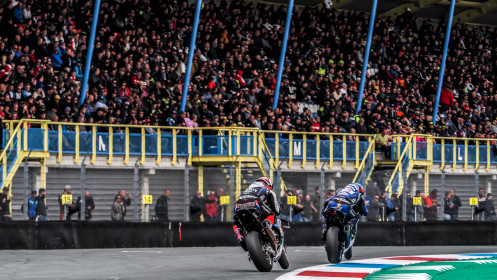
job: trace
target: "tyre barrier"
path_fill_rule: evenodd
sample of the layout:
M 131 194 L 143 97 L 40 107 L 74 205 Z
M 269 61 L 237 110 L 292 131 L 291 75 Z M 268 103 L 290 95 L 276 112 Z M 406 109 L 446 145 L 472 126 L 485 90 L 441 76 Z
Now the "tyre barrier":
M 230 223 L 222 223 L 208 222 L 204 223 L 184 222 L 173 222 L 169 223 L 159 222 L 120 222 L 98 221 L 91 222 L 69 221 L 55 221 L 39 222 L 15 221 L 13 222 L 0 222 L 0 249 L 62 249 L 85 248 L 118 248 L 161 247 L 193 247 L 238 246 Z M 355 245 L 360 246 L 381 246 L 458 245 L 497 245 L 497 223 L 493 222 L 450 221 L 446 222 L 418 222 L 360 223 Z M 321 232 L 321 223 L 293 223 L 289 229 L 285 229 L 285 241 L 288 246 L 319 246 L 323 244 L 320 238 Z

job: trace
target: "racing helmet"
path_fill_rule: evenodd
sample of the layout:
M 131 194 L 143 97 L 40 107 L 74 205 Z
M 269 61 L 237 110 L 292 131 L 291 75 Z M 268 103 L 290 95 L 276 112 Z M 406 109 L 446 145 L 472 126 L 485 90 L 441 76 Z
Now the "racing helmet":
M 256 182 L 259 182 L 263 184 L 264 186 L 265 187 L 271 190 L 273 190 L 273 183 L 269 178 L 265 177 L 261 177 L 257 179 Z
M 348 185 L 348 186 L 356 190 L 358 193 L 363 194 L 364 194 L 365 191 L 363 186 L 361 184 L 357 183 L 355 183 Z

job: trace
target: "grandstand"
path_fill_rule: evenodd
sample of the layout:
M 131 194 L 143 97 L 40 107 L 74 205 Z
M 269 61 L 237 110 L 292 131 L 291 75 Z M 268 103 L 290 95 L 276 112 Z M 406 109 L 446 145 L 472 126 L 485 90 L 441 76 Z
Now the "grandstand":
M 153 216 L 150 206 L 142 205 L 141 194 L 152 194 L 156 198 L 166 186 L 172 190 L 171 217 L 176 220 L 188 220 L 187 203 L 197 188 L 204 190 L 224 187 L 232 199 L 255 177 L 265 175 L 282 182 L 280 188 L 301 188 L 310 193 L 318 184 L 326 189 L 339 187 L 354 180 L 369 184 L 379 170 L 386 170 L 384 183 L 388 192 L 440 189 L 441 174 L 446 177 L 446 189 L 456 188 L 464 202 L 460 218 L 472 219 L 468 200 L 479 186 L 491 191 L 495 177 L 497 122 L 497 95 L 494 88 L 496 63 L 494 45 L 497 34 L 493 28 L 483 26 L 494 13 L 495 1 L 485 1 L 481 9 L 478 1 L 460 1 L 455 14 L 438 114 L 433 116 L 443 49 L 447 3 L 436 1 L 381 1 L 373 35 L 362 104 L 357 104 L 369 19 L 364 1 L 341 1 L 334 2 L 331 11 L 319 5 L 304 6 L 294 9 L 277 108 L 272 110 L 277 82 L 278 60 L 285 21 L 286 7 L 262 2 L 242 1 L 203 3 L 185 110 L 180 107 L 192 29 L 194 6 L 175 1 L 140 2 L 136 7 L 131 1 L 103 2 L 97 28 L 86 99 L 80 101 L 88 38 L 93 17 L 90 3 L 65 2 L 58 8 L 35 1 L 11 3 L 2 11 L 2 22 L 7 28 L 1 30 L 0 117 L 3 121 L 2 186 L 12 185 L 15 199 L 12 206 L 14 219 L 22 219 L 19 210 L 24 194 L 23 161 L 29 161 L 28 188 L 47 188 L 50 219 L 56 219 L 58 211 L 56 197 L 67 183 L 79 188 L 81 163 L 86 165 L 86 185 L 96 199 L 95 219 L 108 219 L 111 200 L 120 188 L 137 195 L 127 217 L 147 221 Z M 375 139 L 382 129 L 390 130 L 392 138 L 386 155 L 380 151 Z

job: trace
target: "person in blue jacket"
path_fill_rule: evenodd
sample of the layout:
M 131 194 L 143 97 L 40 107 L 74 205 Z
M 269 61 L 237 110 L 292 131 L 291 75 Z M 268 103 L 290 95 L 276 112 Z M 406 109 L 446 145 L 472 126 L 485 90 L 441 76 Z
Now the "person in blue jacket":
M 31 192 L 31 196 L 28 199 L 28 215 L 29 221 L 35 221 L 36 219 L 36 208 L 38 204 L 37 196 L 37 192 L 34 188 Z

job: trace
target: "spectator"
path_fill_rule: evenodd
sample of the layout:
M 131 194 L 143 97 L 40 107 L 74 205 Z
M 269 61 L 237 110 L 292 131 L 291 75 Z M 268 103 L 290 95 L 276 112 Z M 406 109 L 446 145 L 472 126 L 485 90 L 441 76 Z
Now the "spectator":
M 95 206 L 95 204 L 93 198 L 90 194 L 89 191 L 86 191 L 85 194 L 85 220 L 91 220 L 92 216 L 92 215 L 91 211 L 94 210 Z M 77 199 L 76 206 L 78 213 L 81 213 L 82 200 L 80 195 Z M 79 214 L 78 217 L 79 218 L 80 218 Z
M 36 199 L 37 199 L 38 202 L 36 208 L 36 216 L 39 222 L 40 221 L 46 221 L 48 220 L 47 213 L 46 198 L 46 189 L 43 189 L 43 188 L 39 190 L 39 194 Z
M 381 192 L 376 181 L 374 181 L 366 187 L 366 196 L 369 197 L 374 198 L 375 195 L 381 196 Z
M 60 194 L 58 198 L 60 210 L 60 220 L 71 220 L 71 216 L 77 211 L 76 207 L 74 203 L 68 204 L 64 204 L 62 201 L 62 196 L 65 195 L 71 195 L 72 197 L 72 190 L 70 185 L 66 185 L 64 188 L 64 193 Z
M 449 193 L 450 194 L 449 201 L 449 209 L 445 208 L 446 213 L 450 215 L 450 219 L 453 220 L 457 220 L 458 218 L 458 211 L 462 204 L 460 199 L 456 194 L 456 193 L 455 189 L 451 189 Z
M 303 222 L 303 212 L 304 208 L 303 203 L 303 197 L 302 190 L 298 189 L 297 191 L 296 189 L 296 196 L 297 202 L 296 204 L 291 206 L 291 217 L 292 217 L 291 221 L 294 222 Z
M 383 191 L 380 197 L 380 205 L 382 205 L 382 207 L 380 210 L 380 216 L 382 221 L 387 221 L 388 218 L 391 213 L 395 211 L 392 203 L 388 197 L 388 192 L 384 191 Z
M 312 220 L 312 216 L 313 212 L 312 211 L 311 204 L 312 204 L 310 195 L 307 194 L 305 197 L 304 201 L 302 202 L 303 208 L 303 214 L 302 221 L 305 222 L 309 222 Z
M 206 200 L 205 201 L 205 207 L 206 221 L 218 221 L 219 217 L 217 216 L 219 215 L 217 205 L 217 199 L 214 191 L 208 191 L 208 196 Z
M 425 217 L 427 221 L 433 221 L 437 220 L 438 216 L 439 206 L 437 198 L 438 194 L 438 190 L 434 189 L 430 192 L 429 196 L 424 198 L 423 206 L 424 208 L 424 217 Z
M 115 198 L 115 199 L 111 208 L 111 219 L 114 221 L 124 221 L 124 220 L 126 213 L 126 208 L 124 200 L 122 196 L 118 194 Z
M 36 210 L 38 203 L 37 197 L 37 193 L 36 189 L 33 189 L 31 192 L 31 196 L 29 197 L 27 202 L 28 214 L 28 220 L 30 221 L 34 221 L 37 219 L 37 215 Z
M 483 221 L 484 219 L 484 211 L 486 203 L 487 198 L 484 193 L 484 189 L 483 188 L 479 188 L 478 193 L 478 205 L 479 206 L 475 207 L 475 220 L 478 220 Z
M 451 220 L 451 211 L 454 206 L 453 201 L 452 203 L 450 192 L 446 192 L 444 198 L 444 216 L 443 220 Z
M 335 190 L 333 189 L 328 189 L 326 193 L 326 195 L 324 199 L 324 201 L 325 201 L 331 197 L 335 195 Z
M 380 151 L 384 152 L 385 158 L 385 159 L 389 159 L 390 157 L 390 149 L 392 141 L 392 137 L 390 135 L 390 131 L 388 128 L 384 128 L 380 131 L 382 132 L 376 136 L 376 149 Z
M 170 193 L 170 189 L 166 189 L 163 194 L 163 195 L 158 198 L 156 202 L 155 211 L 156 216 L 158 219 L 158 221 L 167 222 L 169 221 L 168 214 L 168 202 Z
M 321 209 L 320 200 L 321 202 L 320 194 L 321 192 L 320 187 L 316 187 L 315 189 L 315 193 L 313 195 L 311 199 L 311 213 L 312 211 L 311 221 L 321 221 Z
M 288 196 L 292 196 L 292 192 L 287 190 L 281 200 L 282 204 L 282 209 L 280 210 L 280 214 L 279 216 L 281 220 L 284 220 L 290 222 L 291 220 L 291 207 L 288 203 Z
M 414 205 L 413 204 L 413 199 L 410 192 L 407 192 L 406 197 L 406 221 L 414 221 L 415 209 Z M 403 203 L 403 199 L 400 199 L 401 203 Z
M 202 192 L 199 190 L 193 198 L 190 203 L 190 220 L 194 222 L 200 222 L 201 220 L 201 215 L 204 214 L 205 210 L 205 204 L 204 199 L 202 196 Z
M 2 189 L 2 193 L 0 193 L 0 220 L 3 221 L 12 221 L 11 214 L 10 204 L 13 196 L 9 193 L 9 187 L 5 186 Z
M 225 213 L 226 205 L 221 205 L 221 196 L 225 195 L 224 194 L 224 189 L 222 188 L 218 188 L 218 189 L 216 192 L 217 205 L 219 217 L 218 221 L 224 221 L 224 217 Z
M 402 213 L 401 209 L 402 205 L 400 200 L 398 196 L 398 192 L 396 191 L 391 195 L 390 200 L 393 205 L 393 211 L 389 216 L 389 220 L 392 221 L 401 221 L 402 219 Z
M 383 207 L 384 207 L 383 203 L 380 202 L 380 198 L 379 195 L 374 195 L 373 200 L 371 200 L 368 210 L 368 212 L 367 221 L 374 222 L 378 222 L 380 219 L 380 212 Z
M 485 202 L 484 211 L 485 217 L 485 221 L 491 221 L 495 220 L 495 213 L 496 215 L 495 208 L 493 202 L 493 197 L 491 193 L 487 193 L 487 198 Z
M 114 200 L 115 202 L 119 197 L 121 201 L 121 205 L 123 206 L 122 219 L 123 221 L 125 217 L 127 212 L 127 207 L 131 205 L 132 194 L 128 194 L 126 197 L 126 193 L 124 189 L 121 189 L 116 196 Z

